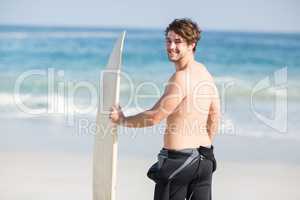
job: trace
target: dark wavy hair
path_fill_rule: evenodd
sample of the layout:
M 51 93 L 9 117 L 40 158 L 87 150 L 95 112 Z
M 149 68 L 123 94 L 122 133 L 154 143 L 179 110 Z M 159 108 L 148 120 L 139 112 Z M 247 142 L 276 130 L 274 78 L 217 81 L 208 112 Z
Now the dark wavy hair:
M 195 47 L 193 48 L 193 52 L 197 51 L 196 50 L 197 42 L 200 40 L 201 36 L 201 32 L 202 32 L 198 26 L 197 23 L 193 22 L 191 19 L 187 18 L 184 18 L 180 19 L 176 19 L 171 22 L 168 26 L 165 31 L 165 35 L 166 37 L 169 31 L 173 31 L 177 34 L 184 38 L 189 45 L 193 43 L 195 43 Z

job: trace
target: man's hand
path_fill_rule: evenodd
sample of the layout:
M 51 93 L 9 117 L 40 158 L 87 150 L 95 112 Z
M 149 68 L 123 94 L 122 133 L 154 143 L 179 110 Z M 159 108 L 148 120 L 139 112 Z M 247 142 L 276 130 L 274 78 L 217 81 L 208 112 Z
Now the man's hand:
M 121 124 L 124 121 L 125 117 L 122 111 L 120 106 L 115 105 L 114 107 L 113 105 L 110 111 L 109 117 L 113 123 L 117 124 Z

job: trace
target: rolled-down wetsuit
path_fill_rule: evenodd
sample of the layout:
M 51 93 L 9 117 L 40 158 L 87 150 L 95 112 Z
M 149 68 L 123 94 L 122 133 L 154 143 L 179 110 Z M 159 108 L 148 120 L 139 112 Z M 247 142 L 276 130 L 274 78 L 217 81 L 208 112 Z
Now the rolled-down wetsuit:
M 211 200 L 211 194 L 212 174 L 216 169 L 216 162 L 213 151 L 213 146 L 207 147 L 200 146 L 199 148 L 194 148 L 179 150 L 171 150 L 163 148 L 158 155 L 158 161 L 152 165 L 147 174 L 147 176 L 155 182 L 154 200 Z

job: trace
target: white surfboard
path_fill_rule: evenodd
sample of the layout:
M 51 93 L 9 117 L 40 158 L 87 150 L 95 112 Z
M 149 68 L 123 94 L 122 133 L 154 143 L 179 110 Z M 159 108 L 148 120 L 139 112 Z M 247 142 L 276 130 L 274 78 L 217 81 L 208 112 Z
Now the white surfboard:
M 109 118 L 109 111 L 112 105 L 119 103 L 120 72 L 121 66 L 123 44 L 125 36 L 125 32 L 123 32 L 118 39 L 110 56 L 106 69 L 101 72 L 100 83 L 101 87 L 100 92 L 100 101 L 98 105 L 97 120 L 96 118 L 97 128 L 94 145 L 93 166 L 93 200 L 115 200 L 116 191 L 117 147 L 118 149 L 117 136 L 117 127 L 113 124 L 111 122 Z

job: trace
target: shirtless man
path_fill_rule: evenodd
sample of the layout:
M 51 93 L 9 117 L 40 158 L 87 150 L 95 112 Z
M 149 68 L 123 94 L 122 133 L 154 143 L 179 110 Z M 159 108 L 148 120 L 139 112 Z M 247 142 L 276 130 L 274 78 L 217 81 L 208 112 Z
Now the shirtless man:
M 211 199 L 211 192 L 212 174 L 216 168 L 216 162 L 214 158 L 212 142 L 217 131 L 220 115 L 220 109 L 218 93 L 212 77 L 203 64 L 199 63 L 194 59 L 194 55 L 201 32 L 196 23 L 188 19 L 175 19 L 165 30 L 166 48 L 169 60 L 175 64 L 176 71 L 170 78 L 163 94 L 152 108 L 136 115 L 132 116 L 124 116 L 120 106 L 113 106 L 110 115 L 110 117 L 113 123 L 129 127 L 141 127 L 152 126 L 160 122 L 166 118 L 166 128 L 164 136 L 164 146 L 158 155 L 158 161 L 149 170 L 147 176 L 156 182 L 154 196 L 154 200 L 168 200 L 166 199 L 179 200 L 189 199 L 196 200 L 207 200 Z

